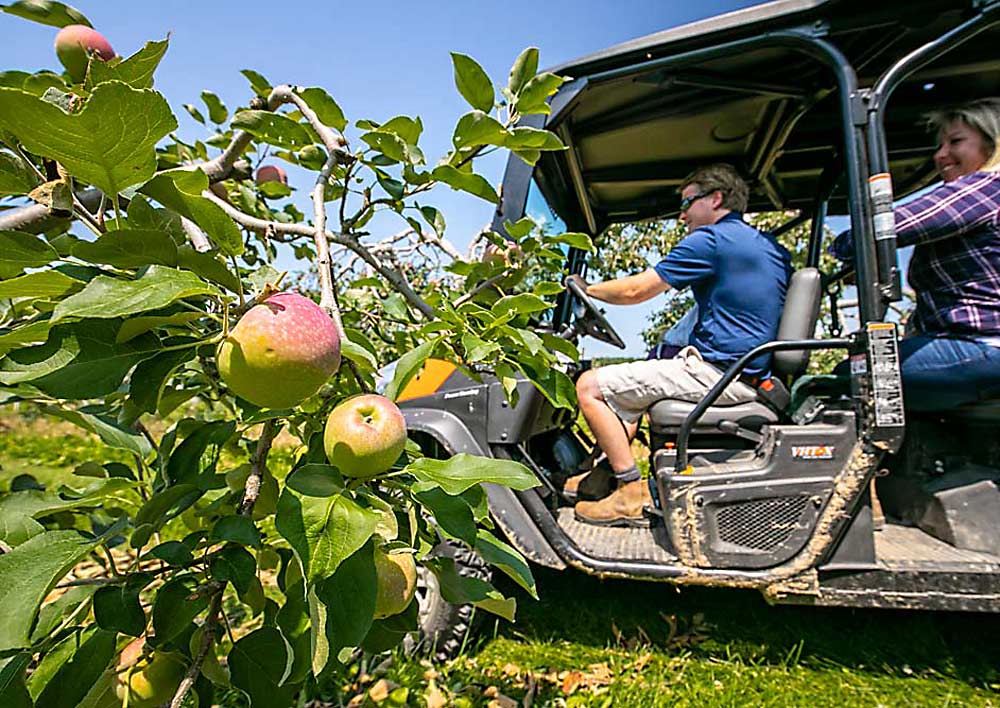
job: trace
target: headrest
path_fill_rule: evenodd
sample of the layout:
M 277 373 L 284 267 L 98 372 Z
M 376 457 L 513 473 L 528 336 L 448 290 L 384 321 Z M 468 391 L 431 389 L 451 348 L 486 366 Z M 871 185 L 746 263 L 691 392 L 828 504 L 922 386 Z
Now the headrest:
M 818 269 L 810 267 L 798 270 L 791 276 L 776 340 L 794 340 L 814 338 L 822 296 L 821 274 Z M 778 376 L 797 375 L 805 371 L 809 361 L 810 351 L 776 351 L 773 356 L 772 371 Z

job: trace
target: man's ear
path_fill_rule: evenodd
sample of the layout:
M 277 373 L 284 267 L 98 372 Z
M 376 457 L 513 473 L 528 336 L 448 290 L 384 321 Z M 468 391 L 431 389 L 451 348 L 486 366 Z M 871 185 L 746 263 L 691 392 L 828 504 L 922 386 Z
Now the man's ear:
M 715 190 L 710 196 L 712 208 L 715 210 L 721 209 L 724 198 L 722 192 L 719 190 Z

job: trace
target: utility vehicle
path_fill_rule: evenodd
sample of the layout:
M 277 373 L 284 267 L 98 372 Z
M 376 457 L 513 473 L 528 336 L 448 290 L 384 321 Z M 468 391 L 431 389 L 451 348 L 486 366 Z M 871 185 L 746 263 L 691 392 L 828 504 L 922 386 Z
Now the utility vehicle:
M 912 416 L 904 411 L 898 356 L 898 327 L 886 314 L 902 294 L 891 216 L 891 202 L 933 182 L 934 137 L 923 127 L 922 114 L 948 104 L 1000 93 L 1000 3 L 969 0 L 913 0 L 904 4 L 829 0 L 779 0 L 627 42 L 551 70 L 570 79 L 551 100 L 551 112 L 532 123 L 556 132 L 569 149 L 544 155 L 534 168 L 513 156 L 508 163 L 493 229 L 533 214 L 591 236 L 596 243 L 611 224 L 677 216 L 679 182 L 697 165 L 720 160 L 734 164 L 752 179 L 751 212 L 796 211 L 777 231 L 810 222 L 807 265 L 793 275 L 777 340 L 756 348 L 733 365 L 698 404 L 662 400 L 649 410 L 651 485 L 658 503 L 650 529 L 594 527 L 578 522 L 560 487 L 585 456 L 587 442 L 574 432 L 575 414 L 552 408 L 527 380 L 519 383 L 520 401 L 512 408 L 497 380 L 472 381 L 446 362 L 430 361 L 399 398 L 410 432 L 445 456 L 462 452 L 519 460 L 536 472 L 542 485 L 525 493 L 488 485 L 491 514 L 511 543 L 535 564 L 601 575 L 675 583 L 758 588 L 773 602 L 870 607 L 1000 611 L 1000 396 L 947 414 Z M 847 273 L 819 271 L 827 215 L 846 215 L 854 235 L 858 313 L 849 333 L 816 338 L 819 307 Z M 567 337 L 591 336 L 622 347 L 622 341 L 592 301 L 571 281 L 545 328 Z M 775 388 L 742 405 L 718 405 L 718 395 L 752 357 L 772 352 Z M 811 351 L 837 350 L 850 360 L 850 384 L 841 390 L 801 382 Z M 426 587 L 421 611 L 425 630 L 438 631 L 466 617 Z M 584 253 L 569 249 L 566 274 L 586 274 Z

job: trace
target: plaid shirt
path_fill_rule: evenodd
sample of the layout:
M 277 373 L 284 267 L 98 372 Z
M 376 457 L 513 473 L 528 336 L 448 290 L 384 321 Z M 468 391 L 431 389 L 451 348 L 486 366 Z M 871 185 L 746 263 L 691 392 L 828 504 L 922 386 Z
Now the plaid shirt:
M 974 336 L 1000 336 L 1000 192 L 1000 172 L 976 172 L 943 184 L 906 204 L 893 208 L 899 247 L 914 246 L 907 279 L 917 296 L 916 323 L 920 332 Z M 838 237 L 831 250 L 839 257 L 853 256 L 849 232 Z

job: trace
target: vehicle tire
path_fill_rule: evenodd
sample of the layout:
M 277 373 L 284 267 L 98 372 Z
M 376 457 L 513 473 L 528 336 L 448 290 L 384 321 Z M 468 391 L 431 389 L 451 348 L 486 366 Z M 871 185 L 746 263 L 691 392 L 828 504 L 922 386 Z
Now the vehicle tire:
M 470 604 L 458 605 L 447 602 L 442 595 L 435 575 L 421 566 L 418 570 L 416 595 L 418 604 L 419 644 L 416 650 L 427 654 L 437 661 L 445 661 L 457 655 L 465 643 L 472 628 L 474 615 L 474 606 Z M 454 559 L 456 570 L 460 576 L 477 578 L 489 582 L 491 578 L 491 571 L 485 562 L 475 552 L 456 542 L 444 541 L 435 548 L 434 554 Z

